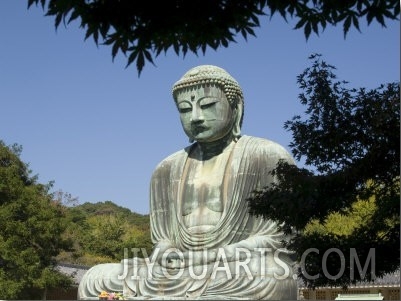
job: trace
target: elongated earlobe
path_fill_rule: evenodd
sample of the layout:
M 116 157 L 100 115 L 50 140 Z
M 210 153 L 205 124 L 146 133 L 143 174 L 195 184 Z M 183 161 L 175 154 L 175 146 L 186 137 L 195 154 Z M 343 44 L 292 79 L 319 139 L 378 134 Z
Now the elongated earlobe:
M 241 104 L 237 104 L 237 107 L 235 108 L 236 114 L 235 120 L 232 131 L 234 141 L 238 141 L 241 136 L 241 125 L 242 113 L 243 109 Z
M 233 138 L 235 142 L 238 141 L 241 135 L 241 132 L 239 126 L 235 125 L 234 126 L 232 132 L 234 138 Z

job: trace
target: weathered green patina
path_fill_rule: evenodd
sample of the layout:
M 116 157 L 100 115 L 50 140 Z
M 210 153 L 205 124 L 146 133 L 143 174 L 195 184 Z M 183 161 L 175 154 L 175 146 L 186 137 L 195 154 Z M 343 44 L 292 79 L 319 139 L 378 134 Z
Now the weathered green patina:
M 80 284 L 78 297 L 82 299 L 96 298 L 101 290 L 122 292 L 128 299 L 297 299 L 297 285 L 293 276 L 292 263 L 286 250 L 282 248 L 282 241 L 285 237 L 275 222 L 249 215 L 246 200 L 255 189 L 270 185 L 275 180 L 270 173 L 279 160 L 293 161 L 288 152 L 281 146 L 269 140 L 241 135 L 241 126 L 243 115 L 243 95 L 239 84 L 224 70 L 215 66 L 206 65 L 196 67 L 188 71 L 173 87 L 173 95 L 184 131 L 193 144 L 167 157 L 156 168 L 151 178 L 150 205 L 151 233 L 155 247 L 152 255 L 148 260 L 136 258 L 123 260 L 121 264 L 98 265 L 89 270 Z

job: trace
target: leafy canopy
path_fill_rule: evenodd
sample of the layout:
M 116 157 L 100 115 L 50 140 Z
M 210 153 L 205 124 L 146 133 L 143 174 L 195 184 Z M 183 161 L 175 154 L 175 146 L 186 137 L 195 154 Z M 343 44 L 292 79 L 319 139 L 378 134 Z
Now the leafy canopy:
M 69 250 L 70 242 L 62 238 L 62 234 L 66 228 L 65 217 L 63 207 L 57 202 L 53 201 L 52 196 L 48 191 L 51 186 L 37 183 L 37 176 L 32 176 L 27 164 L 20 160 L 21 147 L 17 145 L 7 146 L 0 140 L 0 285 L 1 297 L 5 299 L 28 299 L 41 297 L 46 288 L 55 287 L 67 287 L 72 284 L 72 279 L 58 272 L 55 267 L 56 263 L 55 258 L 62 250 Z
M 267 0 L 203 0 L 181 1 L 177 0 L 151 1 L 111 0 L 28 0 L 28 8 L 35 4 L 40 4 L 45 11 L 47 16 L 54 16 L 56 29 L 61 23 L 67 24 L 78 19 L 81 27 L 86 31 L 85 39 L 92 37 L 96 44 L 102 43 L 111 46 L 113 59 L 120 52 L 127 56 L 127 67 L 135 61 L 139 75 L 147 61 L 153 64 L 154 58 L 172 48 L 176 54 L 185 56 L 188 51 L 198 54 L 200 52 L 205 53 L 208 47 L 215 50 L 220 47 L 227 47 L 230 43 L 235 42 L 235 37 L 240 33 L 246 40 L 248 35 L 255 36 L 254 29 L 260 26 L 260 17 L 278 15 L 286 20 L 293 17 L 296 21 L 295 29 L 303 29 L 306 39 L 312 32 L 318 34 L 326 28 L 327 24 L 334 25 L 342 24 L 345 37 L 352 26 L 359 30 L 359 20 L 365 18 L 368 24 L 375 20 L 385 27 L 385 19 L 393 20 L 398 19 L 400 8 L 399 0 L 376 0 L 372 1 L 362 0 L 339 1 L 335 0 L 303 0 L 299 1 Z
M 360 280 L 370 280 L 385 273 L 393 271 L 399 267 L 400 211 L 400 82 L 389 83 L 372 90 L 364 89 L 348 89 L 346 81 L 338 81 L 334 73 L 335 67 L 322 60 L 320 55 L 311 55 L 312 65 L 296 78 L 302 92 L 299 96 L 299 100 L 306 108 L 304 117 L 296 116 L 285 123 L 285 128 L 292 132 L 293 140 L 290 145 L 292 152 L 297 160 L 305 159 L 305 164 L 311 169 L 301 168 L 281 162 L 272 173 L 279 181 L 271 186 L 255 192 L 249 200 L 250 213 L 285 223 L 284 229 L 287 233 L 296 232 L 288 244 L 288 248 L 295 251 L 299 260 L 307 249 L 318 248 L 321 252 L 308 261 L 309 275 L 321 275 L 318 279 L 307 279 L 303 273 L 299 273 L 310 287 L 326 285 L 345 285 Z M 348 265 L 341 277 L 332 280 L 324 276 L 322 261 L 324 252 L 332 248 L 339 248 L 344 254 Z M 376 273 L 367 273 L 364 278 L 357 274 L 355 278 L 350 277 L 350 248 L 356 248 L 362 263 L 368 258 L 370 249 L 375 248 Z M 341 265 L 337 254 L 335 259 L 327 260 L 329 275 L 337 275 L 340 271 Z M 359 220 L 363 211 L 364 220 Z

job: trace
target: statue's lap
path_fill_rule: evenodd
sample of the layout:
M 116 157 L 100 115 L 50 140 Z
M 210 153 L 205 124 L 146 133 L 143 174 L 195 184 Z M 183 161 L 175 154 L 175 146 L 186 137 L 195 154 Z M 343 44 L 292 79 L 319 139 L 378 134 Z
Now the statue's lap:
M 246 297 L 235 296 L 235 287 L 239 290 L 255 286 L 265 287 L 273 292 L 277 291 L 279 295 L 272 294 L 273 299 L 282 299 L 283 291 L 282 287 L 291 294 L 297 289 L 293 276 L 293 270 L 284 270 L 285 258 L 277 259 L 271 252 L 266 256 L 260 256 L 261 252 L 252 252 L 251 257 L 229 262 L 220 259 L 218 263 L 212 263 L 205 265 L 174 269 L 167 269 L 148 259 L 148 263 L 142 258 L 125 259 L 119 263 L 104 264 L 93 267 L 86 276 L 86 282 L 92 287 L 96 288 L 99 292 L 103 290 L 123 293 L 126 299 L 176 300 L 201 299 L 229 299 L 242 300 L 257 299 L 258 296 L 250 295 Z M 222 286 L 230 289 L 231 296 L 215 294 L 220 291 Z M 141 294 L 143 286 L 147 288 L 145 294 Z M 207 285 L 207 289 L 203 289 L 203 285 Z M 89 300 L 98 298 L 85 298 Z

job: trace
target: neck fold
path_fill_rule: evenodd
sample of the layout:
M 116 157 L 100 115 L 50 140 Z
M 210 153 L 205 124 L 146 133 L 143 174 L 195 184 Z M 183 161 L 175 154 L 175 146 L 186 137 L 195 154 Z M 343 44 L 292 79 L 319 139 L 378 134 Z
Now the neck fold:
M 216 141 L 208 142 L 197 142 L 198 148 L 200 152 L 203 159 L 206 160 L 211 158 L 222 153 L 234 140 L 234 136 L 230 132 L 229 134 L 222 138 Z

